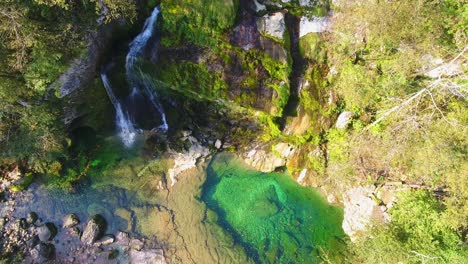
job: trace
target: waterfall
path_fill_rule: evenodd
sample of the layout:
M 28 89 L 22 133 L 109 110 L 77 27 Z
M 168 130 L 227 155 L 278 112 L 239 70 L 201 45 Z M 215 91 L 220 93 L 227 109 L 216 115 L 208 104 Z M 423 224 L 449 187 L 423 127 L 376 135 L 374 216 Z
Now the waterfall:
M 150 76 L 141 70 L 141 64 L 138 59 L 143 55 L 143 52 L 149 40 L 153 36 L 158 15 L 160 11 L 159 6 L 154 9 L 150 17 L 146 19 L 142 32 L 138 35 L 135 38 L 130 44 L 130 48 L 126 58 L 126 73 L 128 81 L 132 89 L 132 94 L 134 91 L 139 92 L 139 87 L 150 101 L 152 105 L 161 116 L 161 120 L 163 124 L 158 127 L 160 129 L 164 131 L 168 131 L 168 126 L 164 110 L 158 98 L 155 85 Z
M 101 74 L 101 78 L 104 85 L 106 91 L 115 109 L 116 113 L 116 123 L 119 135 L 123 142 L 126 147 L 130 147 L 134 144 L 136 134 L 136 130 L 132 121 L 129 114 L 123 111 L 122 106 L 114 94 L 112 87 L 108 78 L 107 74 L 103 71 Z

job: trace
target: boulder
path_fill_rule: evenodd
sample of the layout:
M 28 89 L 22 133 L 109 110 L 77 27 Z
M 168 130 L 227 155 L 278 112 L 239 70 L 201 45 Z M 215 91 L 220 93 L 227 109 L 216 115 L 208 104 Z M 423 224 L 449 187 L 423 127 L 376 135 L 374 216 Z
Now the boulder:
M 49 222 L 50 223 L 45 223 L 45 224 L 41 226 L 36 229 L 37 234 L 40 240 L 40 241 L 45 242 L 49 241 L 53 239 L 57 233 L 57 229 L 54 224 Z
M 335 127 L 339 129 L 344 129 L 349 123 L 350 122 L 353 115 L 353 113 L 349 111 L 345 111 L 341 113 L 340 114 L 336 122 Z
M 113 243 L 114 243 L 115 239 L 116 238 L 112 235 L 106 235 L 102 237 L 97 243 L 99 243 L 99 244 L 104 246 L 109 245 Z
M 75 226 L 80 222 L 78 217 L 74 214 L 67 214 L 63 219 L 63 228 L 71 228 Z
M 102 237 L 106 229 L 107 225 L 106 220 L 100 215 L 95 215 L 91 217 L 91 218 L 88 222 L 84 230 L 82 235 L 81 240 L 84 243 L 90 245 L 92 244 Z
M 342 227 L 345 233 L 350 237 L 352 241 L 356 240 L 360 232 L 364 231 L 370 226 L 371 222 L 375 215 L 381 212 L 377 203 L 373 198 L 375 187 L 371 185 L 364 187 L 360 186 L 349 190 L 343 193 L 344 217 Z
M 53 258 L 55 252 L 55 248 L 52 244 L 42 243 L 42 242 L 37 245 L 30 252 L 30 254 L 35 263 L 42 263 Z
M 30 212 L 27 217 L 26 220 L 28 224 L 33 224 L 38 220 L 38 216 L 37 213 L 33 212 Z
M 264 35 L 270 36 L 276 39 L 283 40 L 286 27 L 284 16 L 285 15 L 281 12 L 276 12 L 270 15 L 268 14 L 264 16 L 257 19 L 257 27 L 259 32 Z

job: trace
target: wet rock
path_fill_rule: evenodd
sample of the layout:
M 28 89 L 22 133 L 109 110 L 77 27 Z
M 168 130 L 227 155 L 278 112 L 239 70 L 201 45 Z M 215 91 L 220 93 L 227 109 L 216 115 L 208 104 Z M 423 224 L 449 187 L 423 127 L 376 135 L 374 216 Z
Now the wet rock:
M 335 127 L 339 129 L 344 129 L 349 123 L 350 122 L 353 115 L 353 113 L 349 111 L 345 111 L 341 113 L 340 114 L 336 122 Z
M 208 149 L 198 144 L 193 144 L 187 152 L 183 153 L 173 153 L 174 159 L 174 167 L 168 170 L 168 174 L 171 181 L 171 187 L 178 181 L 178 176 L 185 171 L 190 169 L 195 168 L 199 161 L 203 159 L 210 154 Z
M 88 222 L 83 232 L 81 239 L 82 242 L 87 244 L 90 245 L 92 244 L 100 238 L 101 238 L 105 231 L 107 226 L 106 220 L 100 215 L 95 215 L 91 217 L 91 218 Z
M 112 235 L 106 235 L 100 239 L 97 243 L 99 243 L 99 244 L 104 246 L 114 243 L 115 239 L 116 238 Z
M 1 228 L 8 222 L 8 218 L 7 217 L 3 217 L 1 218 L 0 219 L 0 228 Z
M 45 224 L 37 228 L 36 231 L 39 238 L 42 242 L 46 242 L 51 240 L 57 233 L 57 229 L 53 223 L 45 223 Z
M 52 244 L 42 243 L 42 242 L 35 246 L 30 252 L 31 257 L 35 260 L 35 262 L 41 263 L 51 259 L 54 257 L 55 249 L 55 248 Z
M 257 27 L 260 33 L 264 35 L 270 36 L 276 39 L 282 40 L 284 39 L 284 35 L 286 28 L 284 17 L 284 14 L 281 12 L 277 12 L 270 15 L 266 15 L 257 19 Z
M 117 258 L 119 254 L 119 251 L 115 249 L 114 249 L 110 251 L 108 257 L 109 260 L 113 260 Z
M 38 221 L 38 217 L 37 213 L 33 212 L 30 212 L 27 217 L 26 219 L 27 223 L 31 225 L 32 224 L 36 223 L 37 219 Z
M 128 233 L 120 231 L 119 231 L 116 236 L 116 237 L 118 244 L 125 246 L 128 246 L 130 242 L 129 236 Z
M 63 219 L 63 227 L 66 228 L 71 228 L 75 226 L 80 222 L 78 217 L 74 214 L 68 214 L 70 215 L 66 215 Z
M 36 235 L 34 236 L 26 242 L 27 247 L 32 248 L 33 248 L 40 243 L 40 240 L 38 236 Z
M 153 249 L 141 251 L 137 251 L 132 249 L 131 251 L 130 249 L 130 262 L 132 263 L 147 264 L 165 264 L 166 262 L 163 253 L 164 252 L 160 249 Z
M 140 240 L 136 239 L 131 239 L 130 242 L 130 247 L 135 250 L 139 251 L 143 249 L 144 245 L 144 242 Z
M 82 233 L 80 229 L 79 228 L 75 226 L 76 227 L 71 228 L 70 233 L 71 234 L 75 236 L 76 236 L 80 237 Z
M 25 218 L 21 218 L 17 220 L 19 224 L 19 227 L 22 229 L 27 229 L 29 226 L 26 219 Z

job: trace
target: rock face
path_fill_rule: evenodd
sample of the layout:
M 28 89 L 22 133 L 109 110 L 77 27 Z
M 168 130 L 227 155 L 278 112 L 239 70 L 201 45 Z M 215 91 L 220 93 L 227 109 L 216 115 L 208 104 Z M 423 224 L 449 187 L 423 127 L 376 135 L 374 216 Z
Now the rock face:
M 39 238 L 42 242 L 46 242 L 54 238 L 54 237 L 57 233 L 57 230 L 54 224 L 52 223 L 45 223 L 45 224 L 37 228 L 37 234 Z
M 93 244 L 95 242 L 102 237 L 104 233 L 107 226 L 106 220 L 100 215 L 94 215 L 89 221 L 86 226 L 83 232 L 81 239 L 82 242 L 89 245 Z
M 206 158 L 210 154 L 209 150 L 197 143 L 193 142 L 193 144 L 187 152 L 181 153 L 173 153 L 174 159 L 174 164 L 173 168 L 168 170 L 168 174 L 171 181 L 171 187 L 178 181 L 178 176 L 185 171 L 196 167 L 197 163 L 202 159 Z
M 273 147 L 274 152 L 268 151 L 260 147 L 255 148 L 247 152 L 244 156 L 244 161 L 251 166 L 260 171 L 265 172 L 271 172 L 279 167 L 286 166 L 287 158 L 294 154 L 294 147 L 286 143 L 279 143 Z
M 283 40 L 284 39 L 284 35 L 286 28 L 284 17 L 284 14 L 281 12 L 275 12 L 275 13 L 261 17 L 257 20 L 257 27 L 260 33 L 264 34 L 265 35 L 271 36 L 277 39 Z

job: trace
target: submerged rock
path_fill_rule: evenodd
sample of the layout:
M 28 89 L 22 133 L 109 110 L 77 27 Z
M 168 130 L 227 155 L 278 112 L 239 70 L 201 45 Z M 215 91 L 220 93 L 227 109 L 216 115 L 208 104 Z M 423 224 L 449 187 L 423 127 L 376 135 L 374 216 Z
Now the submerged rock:
M 78 217 L 74 214 L 67 214 L 63 219 L 63 227 L 66 228 L 71 228 L 75 226 L 80 222 Z
M 92 244 L 102 237 L 106 229 L 107 225 L 106 220 L 100 215 L 93 215 L 87 224 L 83 232 L 81 239 L 82 242 L 88 244 L 88 245 Z
M 131 249 L 133 250 L 130 250 L 130 262 L 132 263 L 147 264 L 164 264 L 166 263 L 165 258 L 163 254 L 163 250 L 159 249 L 154 249 L 139 251 L 135 250 Z
M 30 254 L 33 260 L 35 260 L 35 263 L 42 263 L 53 258 L 55 252 L 55 248 L 54 245 L 41 242 L 30 251 Z
M 57 233 L 57 229 L 53 223 L 45 223 L 45 224 L 37 228 L 36 231 L 39 238 L 42 242 L 46 242 L 52 240 L 55 236 Z
M 37 213 L 33 212 L 30 212 L 27 217 L 26 220 L 28 224 L 33 224 L 38 220 L 38 216 Z

